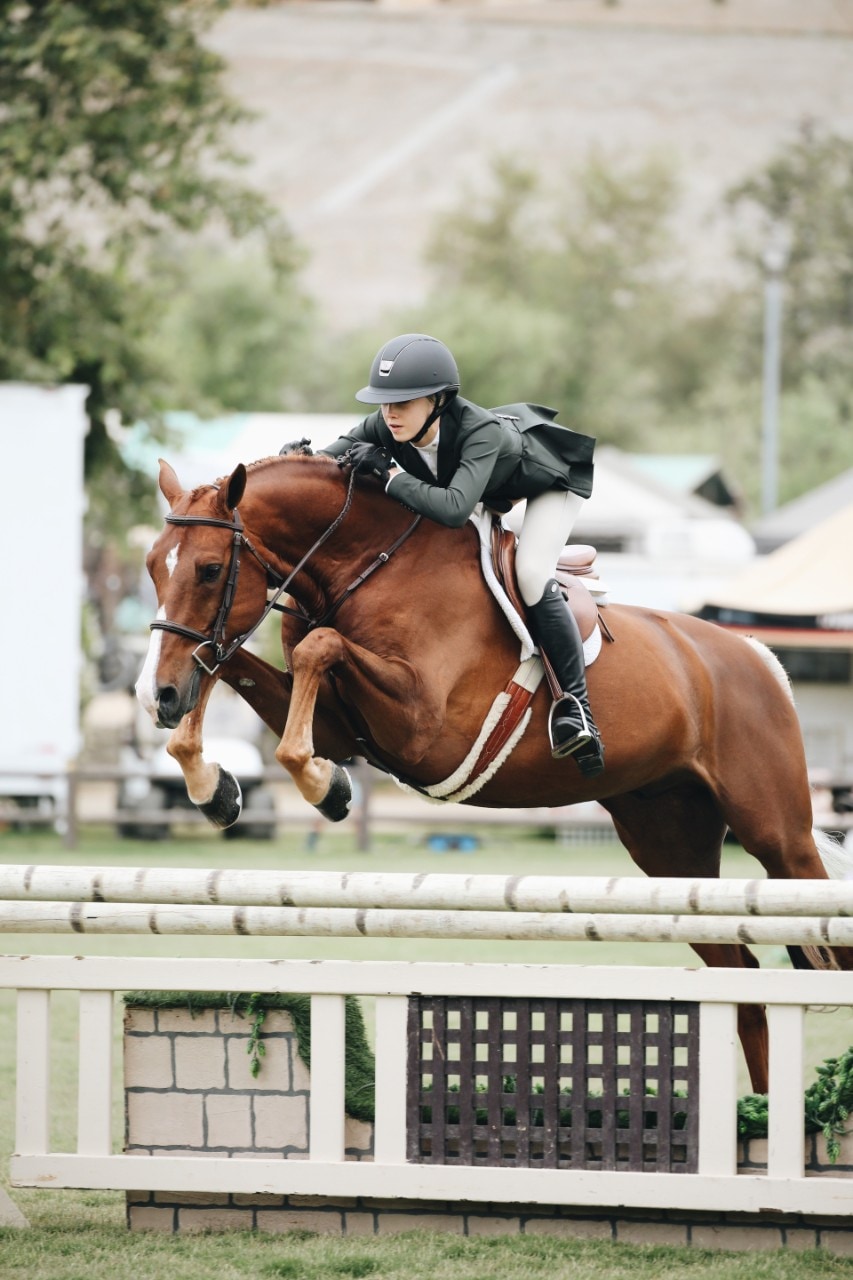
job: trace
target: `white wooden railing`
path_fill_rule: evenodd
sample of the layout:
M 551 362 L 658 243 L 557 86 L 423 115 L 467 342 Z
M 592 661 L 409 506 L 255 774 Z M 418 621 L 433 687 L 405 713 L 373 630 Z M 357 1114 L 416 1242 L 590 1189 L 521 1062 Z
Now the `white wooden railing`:
M 0 987 L 18 990 L 17 1126 L 12 1185 L 345 1196 L 744 1211 L 770 1211 L 853 1216 L 853 1180 L 841 1175 L 806 1176 L 804 1169 L 804 1012 L 812 1005 L 853 1006 L 853 974 L 839 971 L 735 970 L 608 966 L 179 958 L 0 956 Z M 697 1174 L 414 1164 L 406 1161 L 407 1001 L 413 995 L 697 1001 L 700 1009 L 699 1157 Z M 132 990 L 305 993 L 311 995 L 312 1029 L 309 1160 L 170 1155 L 125 1155 L 113 1150 L 111 1132 L 115 993 Z M 782 911 L 825 912 L 805 923 L 805 935 L 847 939 L 844 914 L 830 917 L 830 897 L 841 914 L 851 907 L 851 885 L 814 883 L 786 886 L 768 882 L 688 882 L 562 881 L 561 920 L 585 919 L 570 907 L 588 908 L 602 885 L 623 920 L 639 919 L 639 886 L 669 913 L 679 902 L 697 915 L 667 915 L 658 937 L 667 937 L 673 919 L 700 928 L 710 920 L 701 910 L 725 910 L 731 940 L 745 939 L 769 909 L 784 941 L 801 941 L 804 921 Z M 770 1037 L 769 1140 L 766 1172 L 737 1173 L 737 1006 L 746 1002 L 766 1005 Z M 376 1111 L 374 1160 L 355 1163 L 344 1160 L 344 999 L 348 995 L 376 997 Z M 49 1147 L 50 994 L 60 990 L 80 991 L 78 1136 L 76 1152 L 54 1152 Z M 41 907 L 57 928 L 89 929 L 91 907 L 80 899 L 87 873 L 98 875 L 97 897 L 108 896 L 113 869 L 1 869 L 0 886 L 8 897 L 18 874 L 21 898 L 53 891 L 50 900 L 2 904 L 0 922 L 9 931 L 8 907 Z M 232 910 L 234 898 L 256 910 L 302 911 L 302 907 L 252 907 L 272 887 L 238 872 L 223 904 L 223 877 L 218 875 L 215 905 L 187 907 L 190 889 L 172 890 L 169 903 L 147 904 L 145 880 L 162 895 L 168 872 L 136 872 L 137 902 L 124 904 L 158 929 L 164 911 Z M 472 907 L 455 913 L 474 922 L 503 893 L 504 908 L 530 906 L 547 887 L 540 878 L 456 877 L 456 888 Z M 406 890 L 394 877 L 337 878 L 342 906 L 315 909 L 378 914 L 377 902 Z M 430 876 L 408 890 L 420 910 L 445 917 L 448 885 L 429 887 Z M 282 875 L 277 892 L 287 883 L 289 902 L 300 903 L 308 887 Z M 212 872 L 174 872 L 176 878 L 194 876 L 209 905 Z M 128 918 L 117 916 L 113 928 L 127 933 Z M 71 925 L 64 896 L 77 902 Z M 518 920 L 523 912 L 504 910 L 504 921 Z
M 803 1094 L 803 1012 L 809 1004 L 853 1004 L 850 975 L 837 972 L 739 971 L 609 967 L 186 959 L 29 956 L 0 959 L 0 985 L 19 989 L 16 1153 L 11 1162 L 12 1185 L 132 1189 L 252 1192 L 476 1199 L 484 1201 L 589 1204 L 853 1214 L 853 1187 L 845 1177 L 804 1177 Z M 564 1170 L 464 1168 L 405 1164 L 406 998 L 415 991 L 425 994 L 577 997 L 618 1000 L 635 991 L 646 998 L 700 1002 L 699 1175 L 614 1173 Z M 113 1153 L 111 1139 L 114 992 L 133 988 L 205 991 L 281 991 L 312 994 L 312 1062 L 309 1163 L 259 1159 L 168 1157 L 141 1158 Z M 765 1003 L 770 1024 L 770 1124 L 767 1175 L 736 1175 L 736 1001 Z M 376 995 L 377 1101 L 374 1163 L 344 1162 L 344 995 Z M 80 990 L 78 1141 L 76 1154 L 49 1151 L 50 991 Z

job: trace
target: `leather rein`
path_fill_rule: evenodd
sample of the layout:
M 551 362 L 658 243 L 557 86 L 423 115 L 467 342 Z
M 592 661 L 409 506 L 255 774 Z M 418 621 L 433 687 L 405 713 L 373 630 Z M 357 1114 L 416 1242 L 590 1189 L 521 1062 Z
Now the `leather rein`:
M 344 506 L 332 523 L 313 544 L 287 576 L 283 577 L 257 550 L 247 536 L 238 509 L 233 508 L 233 521 L 211 517 L 166 515 L 165 522 L 180 526 L 202 526 L 224 528 L 232 531 L 230 563 L 224 594 L 210 635 L 183 624 L 157 619 L 149 624 L 149 629 L 167 631 L 199 642 L 191 657 L 210 677 L 250 638 L 273 609 L 293 616 L 306 623 L 309 630 L 328 624 L 347 599 L 379 568 L 384 565 L 413 532 L 422 519 L 419 514 L 402 534 L 365 569 L 318 618 L 313 618 L 303 609 L 294 609 L 279 603 L 280 597 L 288 591 L 290 584 L 311 558 L 339 527 L 351 507 L 355 477 L 354 469 L 350 474 Z M 225 631 L 235 596 L 239 572 L 241 551 L 244 547 L 264 569 L 274 594 L 268 600 L 256 622 L 247 630 L 226 644 Z M 215 665 L 209 667 L 200 655 L 200 650 L 210 646 L 215 657 Z

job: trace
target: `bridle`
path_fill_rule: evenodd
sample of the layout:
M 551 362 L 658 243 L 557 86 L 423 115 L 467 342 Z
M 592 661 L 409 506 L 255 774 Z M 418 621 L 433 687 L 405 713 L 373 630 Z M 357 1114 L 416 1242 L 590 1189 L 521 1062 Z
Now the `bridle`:
M 380 553 L 368 568 L 355 579 L 320 618 L 313 618 L 304 610 L 291 608 L 278 602 L 281 596 L 287 592 L 292 582 L 312 557 L 335 532 L 350 510 L 356 472 L 351 470 L 343 508 L 285 578 L 259 552 L 248 537 L 237 507 L 233 507 L 233 519 L 229 521 L 215 517 L 166 515 L 165 522 L 180 526 L 205 526 L 232 530 L 230 563 L 223 597 L 210 635 L 186 625 L 166 620 L 156 619 L 149 624 L 150 629 L 170 632 L 199 642 L 191 656 L 202 670 L 211 676 L 251 637 L 273 610 L 291 615 L 306 623 L 310 629 L 327 624 L 341 606 L 375 570 L 385 564 L 414 531 L 421 519 L 419 515 L 386 551 Z M 255 558 L 265 571 L 274 594 L 268 599 L 263 610 L 252 626 L 226 644 L 225 631 L 235 597 L 243 546 Z M 210 667 L 199 654 L 204 647 L 212 648 L 216 664 Z

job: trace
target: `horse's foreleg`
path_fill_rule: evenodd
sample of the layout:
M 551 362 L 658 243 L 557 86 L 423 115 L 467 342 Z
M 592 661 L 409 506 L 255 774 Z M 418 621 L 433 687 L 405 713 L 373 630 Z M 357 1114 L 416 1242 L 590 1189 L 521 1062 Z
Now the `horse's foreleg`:
M 324 816 L 333 821 L 340 821 L 348 815 L 352 797 L 351 781 L 346 770 L 331 760 L 315 755 L 313 724 L 318 695 L 324 675 L 344 657 L 344 644 L 339 634 L 326 627 L 311 634 L 292 651 L 293 687 L 285 729 L 275 753 L 276 759 L 291 775 L 302 796 Z
M 179 765 L 184 777 L 189 798 L 214 827 L 223 828 L 232 826 L 239 818 L 242 808 L 242 793 L 236 778 L 217 763 L 209 763 L 204 759 L 202 733 L 205 710 L 216 681 L 216 677 L 204 681 L 196 707 L 183 718 L 171 734 L 166 748 L 168 753 Z
M 315 754 L 314 723 L 318 694 L 324 676 L 332 671 L 369 721 L 377 745 L 399 760 L 417 759 L 434 739 L 441 723 L 439 708 L 421 690 L 417 672 L 410 664 L 391 657 L 379 657 L 329 628 L 317 628 L 292 650 L 293 689 L 286 727 L 275 756 L 288 771 L 304 797 L 325 816 L 336 821 L 347 816 L 352 794 L 347 772 L 329 760 Z

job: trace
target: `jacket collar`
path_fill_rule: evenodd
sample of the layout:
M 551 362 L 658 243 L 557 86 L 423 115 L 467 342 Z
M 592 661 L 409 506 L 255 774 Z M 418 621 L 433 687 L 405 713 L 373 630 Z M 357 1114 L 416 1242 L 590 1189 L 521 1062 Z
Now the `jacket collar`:
M 457 449 L 457 430 L 460 420 L 458 396 L 442 411 L 437 462 L 437 475 L 434 475 L 417 448 L 409 443 L 401 444 L 396 442 L 390 432 L 385 428 L 389 449 L 408 473 L 430 484 L 444 484 L 452 478 L 458 464 Z

